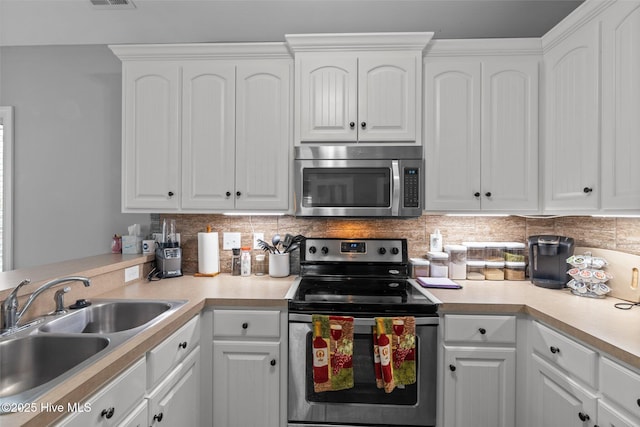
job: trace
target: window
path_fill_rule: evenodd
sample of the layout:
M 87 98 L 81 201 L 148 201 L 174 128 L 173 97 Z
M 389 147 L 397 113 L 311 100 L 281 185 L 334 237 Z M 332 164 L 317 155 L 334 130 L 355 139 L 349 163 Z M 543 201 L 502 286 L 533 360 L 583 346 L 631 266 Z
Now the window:
M 13 234 L 12 223 L 12 171 L 13 149 L 13 107 L 0 107 L 0 255 L 0 271 L 5 271 L 13 268 L 12 245 L 12 238 Z

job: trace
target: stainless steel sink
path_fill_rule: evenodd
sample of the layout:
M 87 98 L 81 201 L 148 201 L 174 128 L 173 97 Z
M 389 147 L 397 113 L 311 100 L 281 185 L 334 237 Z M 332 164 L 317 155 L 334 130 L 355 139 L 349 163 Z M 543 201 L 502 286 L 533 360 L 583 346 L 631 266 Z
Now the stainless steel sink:
M 114 301 L 110 302 L 100 302 L 52 321 L 40 327 L 40 331 L 45 332 L 80 333 L 92 333 L 105 334 L 125 331 L 137 328 L 155 319 L 172 308 L 171 304 L 167 302 L 153 301 Z
M 61 375 L 84 362 L 108 347 L 109 339 L 101 337 L 89 336 L 72 336 L 34 335 L 0 342 L 0 398 L 18 394 L 38 387 Z
M 186 301 L 148 300 L 93 300 L 93 305 L 61 315 L 45 317 L 43 321 L 34 326 L 24 327 L 12 334 L 0 337 L 0 414 L 13 403 L 27 403 L 32 402 L 52 388 L 94 363 L 111 352 L 124 342 L 168 317 L 186 303 Z

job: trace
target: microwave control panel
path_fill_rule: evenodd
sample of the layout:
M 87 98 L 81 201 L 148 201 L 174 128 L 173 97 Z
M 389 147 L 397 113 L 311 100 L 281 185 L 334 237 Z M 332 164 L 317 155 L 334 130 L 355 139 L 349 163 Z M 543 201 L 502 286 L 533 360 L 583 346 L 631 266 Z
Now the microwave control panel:
M 420 177 L 419 168 L 409 167 L 404 167 L 404 194 L 403 207 L 419 207 L 420 205 L 419 189 L 420 187 L 419 181 Z

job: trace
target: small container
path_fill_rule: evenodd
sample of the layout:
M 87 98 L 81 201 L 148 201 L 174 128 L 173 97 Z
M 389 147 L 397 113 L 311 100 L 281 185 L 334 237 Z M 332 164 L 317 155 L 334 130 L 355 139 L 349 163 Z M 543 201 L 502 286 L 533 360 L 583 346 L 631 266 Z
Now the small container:
M 504 280 L 525 280 L 525 267 L 526 265 L 524 261 L 520 262 L 516 262 L 506 261 L 504 268 Z
M 269 257 L 269 275 L 272 277 L 285 277 L 289 276 L 290 272 L 290 263 L 289 265 L 290 253 L 272 253 Z
M 518 242 L 506 242 L 505 244 L 504 257 L 505 262 L 525 262 L 525 244 Z
M 251 247 L 242 247 L 240 257 L 240 266 L 241 276 L 251 276 Z
M 433 252 L 441 252 L 443 247 L 443 241 L 442 236 L 439 230 L 440 229 L 436 229 L 434 233 L 430 235 L 430 251 Z
M 504 254 L 505 250 L 505 242 L 487 242 L 485 252 L 485 261 L 490 262 L 504 262 L 505 258 Z
M 410 271 L 410 275 L 412 278 L 423 277 L 429 277 L 430 273 L 430 261 L 422 258 L 409 258 Z
M 266 274 L 268 270 L 266 255 L 264 254 L 258 254 L 255 258 L 254 270 L 254 274 L 258 276 L 261 276 Z
M 473 261 L 467 260 L 466 268 L 467 272 L 466 279 L 469 280 L 485 280 L 485 276 L 484 272 L 485 266 L 485 261 Z
M 485 261 L 485 247 L 486 243 L 482 242 L 463 242 L 463 245 L 467 247 L 467 261 Z
M 463 245 L 445 245 L 445 250 L 449 256 L 449 278 L 456 280 L 464 280 L 466 277 L 467 249 L 467 247 Z
M 449 270 L 448 266 L 449 262 L 449 255 L 445 252 L 428 252 L 427 254 L 430 264 L 430 277 L 442 277 L 447 278 L 449 274 Z
M 241 248 L 233 248 L 232 250 L 231 267 L 231 272 L 232 276 L 240 276 L 241 274 L 240 250 L 240 249 Z
M 484 275 L 485 273 L 485 280 L 501 281 L 505 279 L 504 271 L 505 263 L 504 261 L 486 261 L 485 264 Z

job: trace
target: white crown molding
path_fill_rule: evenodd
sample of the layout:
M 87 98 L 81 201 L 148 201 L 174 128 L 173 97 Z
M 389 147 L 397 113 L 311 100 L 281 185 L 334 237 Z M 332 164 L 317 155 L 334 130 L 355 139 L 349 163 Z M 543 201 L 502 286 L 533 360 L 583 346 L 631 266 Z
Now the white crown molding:
M 291 51 L 295 53 L 304 52 L 315 52 L 319 51 L 324 52 L 332 51 L 336 52 L 359 51 L 423 51 L 433 36 L 434 32 L 396 32 L 394 33 L 356 33 L 314 34 L 286 34 L 285 38 Z
M 126 45 L 109 45 L 109 47 L 121 61 L 139 60 L 189 60 L 250 58 L 291 59 L 291 55 L 285 43 L 281 42 L 263 42 L 259 43 L 203 43 L 181 44 L 148 44 Z
M 542 36 L 542 43 L 543 53 L 548 51 L 571 35 L 580 28 L 602 13 L 606 9 L 613 5 L 618 0 L 586 0 L 564 19 Z
M 521 38 L 503 39 L 497 38 L 495 39 L 453 39 L 433 40 L 426 49 L 424 53 L 425 58 L 461 56 L 500 56 L 529 55 L 538 56 L 542 55 L 542 46 L 540 38 Z

